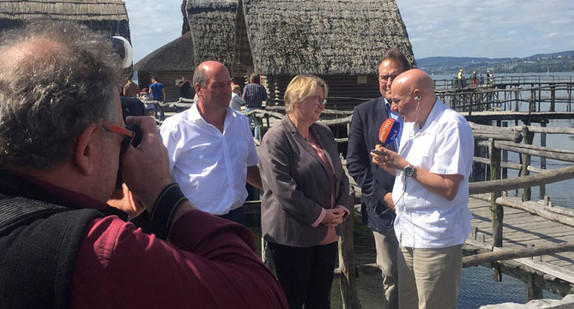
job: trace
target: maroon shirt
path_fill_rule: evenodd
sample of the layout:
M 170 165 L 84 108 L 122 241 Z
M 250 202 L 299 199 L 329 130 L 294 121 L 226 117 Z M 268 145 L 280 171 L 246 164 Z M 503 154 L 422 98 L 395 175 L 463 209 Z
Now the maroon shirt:
M 152 234 L 146 234 L 132 223 L 125 221 L 113 214 L 93 220 L 86 228 L 86 235 L 79 248 L 73 277 L 71 301 L 72 308 L 288 308 L 283 291 L 274 276 L 263 264 L 255 252 L 254 240 L 250 231 L 236 223 L 196 210 L 183 215 L 174 225 L 170 233 L 170 243 L 157 238 Z M 27 178 L 26 189 L 18 191 L 32 191 L 36 198 L 48 199 L 59 204 L 104 210 L 108 205 L 76 192 L 72 192 L 38 180 Z M 8 180 L 17 178 L 9 175 Z

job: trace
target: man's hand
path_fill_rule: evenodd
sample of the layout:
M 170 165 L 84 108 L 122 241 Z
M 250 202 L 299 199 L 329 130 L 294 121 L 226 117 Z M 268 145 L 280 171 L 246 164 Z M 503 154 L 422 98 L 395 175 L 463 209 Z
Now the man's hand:
M 121 167 L 124 180 L 132 192 L 138 196 L 146 208 L 151 211 L 159 194 L 166 186 L 172 182 L 172 178 L 170 172 L 168 155 L 167 150 L 160 140 L 154 118 L 142 116 L 143 117 L 128 117 L 125 122 L 138 124 L 142 131 L 142 140 L 137 149 L 130 145 L 121 158 Z
M 382 198 L 381 201 L 386 207 L 390 209 L 394 212 L 396 212 L 394 203 L 393 202 L 392 198 L 392 194 L 391 192 L 387 192 Z

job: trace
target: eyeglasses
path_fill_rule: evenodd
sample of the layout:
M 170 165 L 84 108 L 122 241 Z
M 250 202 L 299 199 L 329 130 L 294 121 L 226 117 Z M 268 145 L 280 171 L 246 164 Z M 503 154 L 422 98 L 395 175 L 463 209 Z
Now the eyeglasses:
M 308 99 L 315 103 L 316 106 L 322 105 L 326 105 L 327 100 L 320 96 L 312 96 L 305 98 Z
M 103 123 L 101 126 L 110 132 L 118 134 L 122 136 L 122 141 L 120 147 L 120 154 L 123 154 L 127 149 L 134 138 L 135 134 L 134 132 L 127 129 L 123 127 L 116 125 L 107 123 Z
M 392 74 L 390 75 L 381 75 L 379 76 L 379 80 L 382 82 L 387 82 L 389 79 L 393 80 L 399 75 L 401 74 Z

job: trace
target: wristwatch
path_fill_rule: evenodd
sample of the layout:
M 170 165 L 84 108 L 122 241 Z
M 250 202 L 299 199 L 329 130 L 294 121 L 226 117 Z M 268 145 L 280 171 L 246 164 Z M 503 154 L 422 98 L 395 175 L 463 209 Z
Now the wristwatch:
M 408 177 L 412 177 L 415 173 L 416 171 L 414 166 L 409 164 L 410 165 L 405 166 L 403 170 L 404 174 Z

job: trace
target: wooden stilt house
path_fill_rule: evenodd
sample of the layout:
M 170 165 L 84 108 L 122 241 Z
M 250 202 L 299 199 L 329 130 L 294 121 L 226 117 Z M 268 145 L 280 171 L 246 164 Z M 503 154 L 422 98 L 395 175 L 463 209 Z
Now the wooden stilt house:
M 217 0 L 213 1 L 187 0 L 187 17 L 189 21 L 194 58 L 194 66 L 207 59 L 222 61 L 227 65 L 233 75 L 239 82 L 253 72 L 263 75 L 272 102 L 281 102 L 287 84 L 294 75 L 305 73 L 318 75 L 326 80 L 330 88 L 327 108 L 348 109 L 368 98 L 380 96 L 377 77 L 378 65 L 385 51 L 391 48 L 399 48 L 414 65 L 414 57 L 406 29 L 397 6 L 394 0 L 366 0 L 358 1 L 330 0 Z

